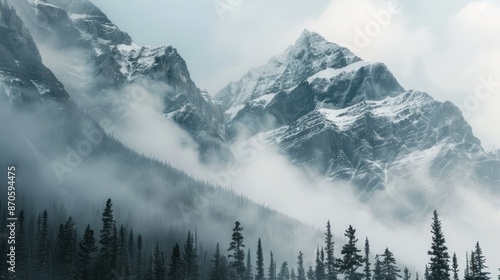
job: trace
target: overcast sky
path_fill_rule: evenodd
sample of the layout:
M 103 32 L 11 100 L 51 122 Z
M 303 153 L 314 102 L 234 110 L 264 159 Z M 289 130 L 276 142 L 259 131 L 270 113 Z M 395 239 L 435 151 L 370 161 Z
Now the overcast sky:
M 128 32 L 138 45 L 173 45 L 186 60 L 193 79 L 199 87 L 214 93 L 230 81 L 236 80 L 252 67 L 263 64 L 271 57 L 280 53 L 296 39 L 304 28 L 318 32 L 330 41 L 349 47 L 356 54 L 366 60 L 385 62 L 405 88 L 425 91 L 440 101 L 451 100 L 462 109 L 474 132 L 482 141 L 487 150 L 500 146 L 500 127 L 497 123 L 500 118 L 500 1 L 494 0 L 469 1 L 463 0 L 420 1 L 400 0 L 317 0 L 313 1 L 263 0 L 93 0 L 121 29 Z

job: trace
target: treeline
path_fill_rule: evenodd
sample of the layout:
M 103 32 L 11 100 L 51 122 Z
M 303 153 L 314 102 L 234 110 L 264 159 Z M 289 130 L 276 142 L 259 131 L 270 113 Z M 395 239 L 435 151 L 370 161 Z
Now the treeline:
M 24 211 L 20 211 L 16 230 L 16 262 L 15 273 L 8 272 L 6 262 L 3 262 L 0 279 L 44 280 L 49 279 L 74 280 L 99 280 L 122 279 L 153 280 L 322 280 L 393 280 L 397 279 L 410 280 L 485 280 L 492 279 L 486 268 L 486 259 L 478 242 L 466 256 L 464 272 L 460 273 L 456 253 L 451 257 L 448 250 L 437 212 L 434 212 L 431 230 L 432 234 L 432 241 L 429 252 L 430 262 L 425 267 L 425 272 L 421 277 L 417 272 L 413 273 L 406 267 L 401 270 L 393 253 L 389 248 L 373 256 L 368 238 L 365 238 L 363 246 L 359 244 L 355 229 L 351 226 L 344 232 L 347 242 L 341 246 L 339 257 L 335 257 L 335 247 L 330 222 L 327 222 L 324 245 L 316 248 L 315 260 L 311 266 L 306 267 L 303 252 L 298 252 L 295 263 L 282 262 L 279 266 L 271 250 L 268 260 L 263 253 L 263 245 L 259 237 L 255 254 L 245 245 L 241 222 L 236 222 L 227 246 L 217 243 L 210 258 L 198 239 L 198 235 L 189 231 L 184 242 L 175 244 L 172 248 L 163 248 L 157 240 L 151 248 L 145 248 L 145 240 L 141 234 L 135 236 L 133 230 L 123 225 L 118 226 L 114 218 L 112 200 L 108 199 L 102 215 L 102 224 L 99 234 L 88 224 L 80 237 L 74 220 L 71 216 L 59 226 L 55 238 L 51 232 L 47 210 L 37 216 L 34 230 L 28 230 Z M 1 251 L 6 252 L 8 247 L 3 242 Z

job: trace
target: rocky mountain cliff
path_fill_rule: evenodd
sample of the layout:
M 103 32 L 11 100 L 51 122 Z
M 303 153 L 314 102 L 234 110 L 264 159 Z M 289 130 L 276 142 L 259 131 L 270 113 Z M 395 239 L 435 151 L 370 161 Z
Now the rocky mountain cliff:
M 305 30 L 297 41 L 282 54 L 270 59 L 266 65 L 251 70 L 238 81 L 229 84 L 218 93 L 216 98 L 223 104 L 228 121 L 229 133 L 233 137 L 243 133 L 251 135 L 263 133 L 285 154 L 297 165 L 312 169 L 324 179 L 331 181 L 339 180 L 352 184 L 365 194 L 377 189 L 391 189 L 395 191 L 395 186 L 410 185 L 426 188 L 442 184 L 447 185 L 458 182 L 474 184 L 480 182 L 492 186 L 500 182 L 500 160 L 485 152 L 457 107 L 450 102 L 438 102 L 426 93 L 404 89 L 384 64 L 364 61 L 345 48 L 329 42 L 318 34 Z

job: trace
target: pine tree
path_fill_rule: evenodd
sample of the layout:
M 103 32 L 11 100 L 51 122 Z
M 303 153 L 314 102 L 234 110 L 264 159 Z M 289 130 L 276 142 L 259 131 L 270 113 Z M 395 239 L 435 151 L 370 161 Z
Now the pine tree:
M 136 279 L 139 280 L 143 280 L 143 251 L 142 253 L 143 247 L 143 243 L 141 234 L 139 234 L 137 238 L 137 246 L 136 265 Z
M 133 230 L 131 229 L 128 235 L 128 251 L 130 259 L 130 270 L 132 275 L 136 276 L 136 268 L 134 264 L 136 263 L 135 260 L 136 253 L 135 250 L 135 242 Z
M 84 232 L 83 238 L 79 244 L 79 250 L 78 254 L 79 258 L 79 263 L 81 279 L 84 280 L 88 280 L 92 278 L 91 273 L 90 266 L 95 257 L 94 255 L 97 251 L 96 240 L 94 236 L 94 230 L 90 229 L 92 228 L 88 224 Z
M 225 257 L 221 255 L 219 247 L 219 243 L 217 243 L 216 250 L 212 260 L 213 264 L 213 267 L 211 273 L 210 280 L 226 280 L 227 278 L 227 266 Z
M 268 270 L 268 280 L 276 280 L 276 265 L 272 251 L 270 253 L 270 264 Z
M 49 237 L 49 233 L 48 214 L 46 209 L 39 220 L 37 232 L 38 232 L 37 236 L 38 246 L 37 245 L 36 262 L 37 266 L 36 273 L 37 277 L 36 278 L 40 280 L 51 279 L 51 264 L 52 266 L 51 243 Z
M 281 266 L 280 271 L 278 275 L 277 280 L 290 280 L 290 273 L 288 268 L 288 264 L 287 262 L 283 262 Z
M 306 280 L 306 278 L 304 266 L 304 261 L 303 254 L 300 250 L 297 259 L 297 280 Z
M 383 255 L 384 259 L 382 263 L 382 274 L 386 280 L 393 280 L 397 279 L 401 277 L 399 274 L 400 270 L 397 268 L 396 261 L 392 252 L 387 248 L 386 248 Z
M 291 280 L 297 280 L 297 276 L 296 275 L 295 270 L 293 267 L 291 270 Z
M 315 266 L 315 271 L 314 269 L 315 275 L 315 279 L 320 280 L 325 280 L 326 275 L 325 274 L 325 264 L 323 247 L 320 253 L 319 248 L 318 246 L 317 248 Z
M 433 235 L 431 249 L 428 253 L 431 257 L 429 265 L 429 274 L 430 280 L 450 280 L 450 275 L 449 258 L 448 249 L 445 244 L 445 240 L 444 235 L 442 231 L 441 223 L 438 217 L 437 211 L 434 211 L 433 216 L 432 230 L 431 231 Z
M 458 271 L 459 273 L 457 258 L 455 253 L 453 254 L 452 263 L 453 279 L 454 280 L 459 280 Z
M 316 280 L 315 273 L 312 267 L 313 266 L 309 266 L 309 268 L 307 272 L 306 276 L 308 280 Z
M 182 260 L 183 268 L 184 280 L 198 280 L 199 269 L 197 261 L 197 254 L 196 245 L 193 236 L 189 230 L 188 234 L 187 239 L 184 246 L 184 251 Z
M 362 266 L 363 257 L 358 253 L 361 252 L 356 246 L 358 239 L 356 239 L 355 234 L 356 230 L 350 225 L 346 231 L 344 235 L 348 238 L 348 243 L 343 246 L 341 252 L 343 257 L 340 261 L 340 272 L 344 274 L 346 280 L 358 280 L 362 278 L 361 274 L 357 272 L 358 268 Z
M 243 227 L 241 227 L 239 221 L 236 221 L 233 229 L 232 240 L 230 243 L 229 252 L 233 252 L 228 256 L 233 259 L 230 264 L 230 268 L 231 274 L 235 280 L 242 280 L 245 275 L 245 265 L 244 261 L 245 257 L 245 253 L 242 249 L 246 246 L 242 243 L 244 239 L 242 233 Z
M 371 271 L 370 254 L 370 250 L 369 241 L 367 237 L 366 236 L 365 241 L 364 254 L 365 252 L 364 261 L 364 280 L 371 280 Z
M 431 280 L 430 277 L 429 267 L 426 265 L 425 267 L 424 280 Z
M 155 248 L 153 252 L 153 280 L 165 280 L 166 278 L 166 273 L 167 269 L 166 268 L 166 262 L 164 252 L 160 250 L 159 246 L 157 241 Z
M 485 258 L 480 247 L 479 242 L 477 242 L 476 245 L 474 253 L 476 265 L 475 278 L 475 280 L 487 280 L 491 279 L 489 276 L 490 273 L 485 271 L 486 270 L 483 269 L 488 268 L 485 264 L 486 259 Z
M 473 280 L 473 278 L 471 274 L 469 258 L 469 255 L 467 251 L 466 253 L 466 267 L 464 273 L 464 280 Z
M 418 271 L 417 273 L 416 271 L 416 276 L 415 280 L 420 280 L 419 277 Z
M 406 266 L 403 272 L 403 280 L 410 280 L 411 276 L 411 273 L 410 273 L 408 268 Z
M 116 254 L 116 237 L 115 233 L 116 231 L 116 227 L 113 215 L 112 205 L 111 199 L 108 199 L 106 203 L 105 209 L 102 215 L 102 220 L 103 224 L 102 228 L 100 232 L 100 238 L 99 242 L 101 246 L 97 259 L 97 280 L 106 280 L 110 279 L 113 271 L 114 271 L 116 262 L 115 258 Z
M 255 277 L 255 280 L 264 280 L 264 263 L 263 252 L 262 247 L 261 240 L 259 237 L 258 241 L 257 254 L 256 267 L 257 273 Z
M 16 237 L 16 273 L 17 279 L 28 279 L 29 269 L 29 246 L 26 239 L 25 220 L 24 210 L 20 210 L 18 220 L 18 225 Z
M 337 274 L 335 260 L 334 253 L 334 249 L 333 234 L 332 236 L 330 221 L 328 221 L 327 224 L 327 229 L 325 234 L 326 238 L 325 242 L 326 244 L 326 266 L 327 280 L 337 280 Z
M 379 255 L 376 255 L 375 260 L 375 266 L 373 272 L 373 280 L 384 280 L 384 277 L 382 273 L 382 263 L 379 258 Z
M 169 273 L 168 275 L 170 280 L 182 280 L 183 278 L 183 266 L 181 257 L 181 253 L 180 246 L 176 243 L 173 248 L 172 251 L 170 261 Z M 217 243 L 217 251 L 219 251 L 219 247 Z
M 253 267 L 251 261 L 251 253 L 250 249 L 248 249 L 246 263 L 245 280 L 252 280 L 254 279 L 253 274 Z
M 118 237 L 118 252 L 119 252 L 117 256 L 117 275 L 119 275 L 124 278 L 130 278 L 131 276 L 130 261 L 130 257 L 128 247 L 127 236 L 125 226 L 121 225 L 119 230 Z

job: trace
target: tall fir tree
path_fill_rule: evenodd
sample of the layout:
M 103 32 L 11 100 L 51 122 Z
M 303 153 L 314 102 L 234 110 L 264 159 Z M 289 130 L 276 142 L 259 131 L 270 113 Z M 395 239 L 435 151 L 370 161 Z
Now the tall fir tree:
M 144 278 L 143 272 L 144 274 L 143 267 L 143 243 L 142 236 L 140 233 L 137 238 L 137 244 L 136 263 L 136 267 L 135 272 L 136 270 L 136 274 L 135 276 L 137 280 L 143 280 Z
M 251 257 L 251 253 L 250 249 L 248 249 L 247 254 L 246 263 L 245 280 L 252 280 L 254 279 L 253 274 L 253 269 Z
M 313 266 L 309 266 L 308 270 L 306 274 L 307 280 L 316 280 L 315 272 L 312 267 Z
M 459 274 L 458 263 L 457 258 L 455 253 L 454 252 L 452 259 L 452 268 L 453 276 L 453 280 L 459 280 L 459 279 L 458 272 Z
M 380 255 L 384 258 L 382 264 L 382 274 L 385 280 L 395 280 L 401 277 L 399 273 L 401 269 L 398 269 L 394 255 L 388 248 L 386 248 L 383 255 Z
M 231 276 L 236 280 L 242 280 L 245 275 L 245 265 L 244 261 L 245 259 L 245 255 L 244 248 L 245 246 L 243 242 L 244 238 L 242 234 L 243 226 L 242 228 L 239 222 L 240 221 L 236 221 L 233 230 L 232 237 L 228 251 L 230 252 L 229 257 L 233 259 L 230 264 L 230 268 Z
M 291 280 L 297 280 L 297 276 L 296 275 L 295 270 L 293 267 L 291 270 L 291 277 L 290 275 Z
M 123 278 L 128 279 L 131 277 L 131 271 L 130 258 L 129 249 L 128 251 L 129 246 L 125 226 L 121 225 L 119 230 L 118 237 L 118 245 L 117 266 L 115 275 L 118 275 Z
M 475 248 L 474 254 L 475 258 L 476 267 L 475 276 L 475 280 L 487 280 L 491 279 L 489 275 L 490 273 L 484 270 L 488 268 L 485 264 L 486 260 L 485 256 L 484 256 L 481 248 L 479 242 L 477 242 Z
M 276 280 L 276 263 L 274 259 L 274 257 L 272 251 L 270 253 L 270 264 L 268 270 L 268 280 Z
M 79 249 L 78 256 L 81 280 L 89 280 L 93 278 L 91 267 L 92 263 L 95 258 L 95 254 L 98 250 L 96 244 L 96 240 L 94 236 L 94 230 L 92 230 L 89 224 L 88 224 L 84 232 L 82 240 L 79 243 Z
M 181 280 L 184 278 L 183 275 L 183 266 L 181 257 L 181 253 L 180 246 L 176 243 L 173 247 L 170 260 L 169 272 L 168 275 L 170 280 Z M 219 250 L 218 243 L 217 245 L 217 251 Z
M 290 280 L 290 272 L 288 266 L 288 262 L 283 262 L 281 266 L 280 271 L 277 278 L 279 280 Z
M 439 219 L 437 211 L 434 211 L 433 216 L 432 231 L 432 241 L 431 250 L 427 252 L 431 257 L 429 265 L 429 274 L 430 280 L 450 280 L 450 270 L 449 261 L 450 257 L 448 253 L 448 249 L 445 244 L 445 238 L 442 229 L 441 221 Z
M 326 254 L 326 268 L 327 280 L 337 280 L 338 276 L 337 277 L 336 260 L 334 254 L 334 244 L 333 237 L 331 229 L 330 221 L 328 221 L 327 224 L 327 228 L 325 234 L 325 242 L 326 248 L 325 246 Z
M 198 280 L 199 269 L 197 259 L 197 252 L 195 240 L 193 234 L 189 231 L 184 247 L 182 262 L 184 270 L 184 280 Z
M 424 274 L 424 280 L 430 280 L 430 275 L 429 268 L 426 264 Z
M 370 253 L 370 247 L 368 238 L 366 236 L 365 240 L 364 253 L 364 280 L 371 280 L 371 272 Z
M 135 263 L 136 263 L 135 259 L 136 255 L 135 248 L 135 242 L 133 230 L 132 229 L 129 231 L 128 238 L 128 251 L 130 259 L 130 269 L 131 273 L 135 278 L 136 274 L 136 268 Z
M 403 271 L 403 280 L 410 280 L 411 278 L 411 274 L 408 268 L 406 266 L 405 269 Z
M 317 247 L 315 264 L 315 268 L 314 273 L 315 271 L 315 279 L 320 280 L 325 280 L 326 275 L 325 274 L 325 266 L 324 251 L 322 247 L 321 251 L 320 253 L 319 247 Z
M 255 276 L 255 280 L 264 280 L 265 277 L 264 272 L 264 260 L 262 246 L 261 240 L 259 237 L 258 241 L 257 252 L 256 266 L 256 270 L 257 272 Z
M 464 271 L 464 280 L 473 280 L 471 273 L 469 258 L 469 254 L 470 253 L 466 252 L 466 267 Z
M 306 280 L 306 275 L 304 265 L 304 257 L 302 252 L 300 250 L 297 259 L 297 280 Z
M 29 245 L 26 234 L 25 223 L 25 217 L 24 210 L 20 210 L 18 218 L 18 224 L 16 238 L 16 265 L 17 269 L 16 274 L 17 279 L 29 279 Z
M 106 280 L 111 279 L 112 273 L 115 269 L 116 259 L 115 261 L 116 253 L 116 227 L 113 215 L 112 203 L 111 199 L 108 199 L 102 216 L 102 228 L 100 232 L 100 237 L 99 241 L 100 245 L 100 250 L 98 255 L 96 265 L 97 263 L 97 280 Z
M 52 263 L 51 244 L 49 234 L 49 229 L 48 214 L 47 210 L 45 210 L 39 220 L 37 231 L 37 241 L 36 264 L 36 278 L 40 280 L 52 279 L 51 270 Z
M 166 262 L 165 256 L 163 251 L 161 250 L 160 250 L 158 242 L 157 241 L 155 248 L 153 252 L 153 280 L 166 280 L 167 273 Z
M 382 262 L 379 255 L 376 255 L 375 259 L 375 263 L 373 273 L 373 280 L 384 280 L 384 276 L 382 272 Z
M 219 243 L 217 243 L 216 248 L 216 250 L 212 260 L 213 266 L 211 273 L 210 280 L 226 280 L 228 279 L 227 270 L 227 261 L 225 257 L 220 253 Z
M 348 229 L 346 230 L 344 235 L 347 237 L 348 241 L 342 248 L 341 253 L 343 257 L 339 262 L 339 271 L 345 275 L 345 280 L 358 280 L 362 278 L 362 274 L 358 272 L 358 268 L 362 266 L 363 258 L 359 253 L 362 251 L 355 246 L 358 241 L 355 236 L 356 230 L 350 225 Z

